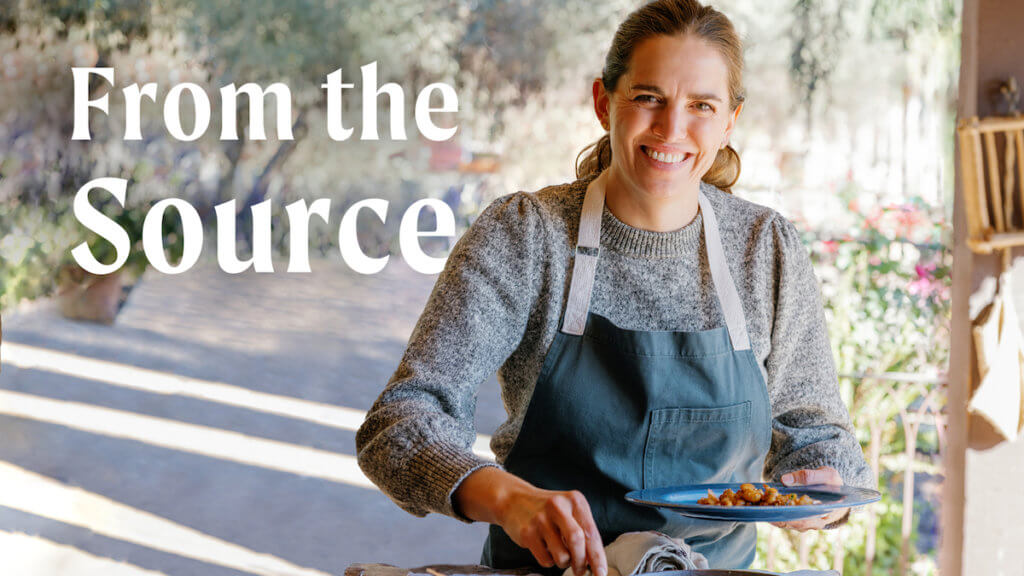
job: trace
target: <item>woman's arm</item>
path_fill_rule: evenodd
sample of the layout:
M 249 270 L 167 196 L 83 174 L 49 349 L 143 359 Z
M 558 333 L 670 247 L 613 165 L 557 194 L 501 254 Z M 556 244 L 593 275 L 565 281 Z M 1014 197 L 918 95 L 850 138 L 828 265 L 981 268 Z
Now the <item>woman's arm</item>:
M 852 429 L 850 417 L 840 395 L 819 286 L 806 251 L 795 228 L 780 215 L 773 224 L 773 240 L 776 244 L 775 291 L 775 311 L 772 325 L 771 348 L 766 364 L 773 417 L 771 446 L 764 470 L 766 478 L 779 481 L 784 474 L 827 467 L 834 468 L 845 484 L 863 487 L 875 487 L 875 481 Z
M 492 375 L 521 342 L 543 276 L 546 232 L 535 198 L 520 192 L 495 201 L 480 216 L 454 248 L 411 337 L 401 363 L 356 436 L 358 461 L 365 474 L 402 508 L 419 517 L 435 511 L 467 522 L 478 520 L 500 525 L 516 543 L 530 550 L 542 566 L 574 567 L 579 574 L 589 565 L 597 576 L 607 576 L 607 565 L 599 533 L 585 498 L 580 492 L 542 490 L 472 453 L 476 396 L 479 384 Z
M 356 435 L 358 462 L 365 474 L 402 508 L 419 517 L 432 511 L 469 521 L 452 510 L 452 494 L 461 482 L 478 468 L 499 465 L 474 454 L 470 448 L 475 440 L 474 417 L 478 385 L 491 376 L 520 343 L 539 284 L 544 233 L 542 220 L 536 200 L 524 192 L 498 198 L 482 213 L 454 247 L 413 332 L 401 362 Z

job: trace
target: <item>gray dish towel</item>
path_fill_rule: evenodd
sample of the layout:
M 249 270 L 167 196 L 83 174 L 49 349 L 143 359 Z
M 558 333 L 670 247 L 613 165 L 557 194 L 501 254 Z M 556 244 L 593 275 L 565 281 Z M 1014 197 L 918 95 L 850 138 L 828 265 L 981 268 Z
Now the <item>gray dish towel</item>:
M 608 565 L 608 576 L 630 576 L 658 571 L 709 569 L 708 562 L 704 556 L 694 551 L 681 539 L 675 539 L 656 531 L 624 533 L 604 549 Z M 802 570 L 788 573 L 788 576 L 839 576 L 838 572 L 832 571 Z M 565 570 L 562 576 L 575 576 L 571 567 Z M 593 576 L 589 570 L 582 576 Z M 772 572 L 762 572 L 767 575 L 780 574 Z
M 705 569 L 709 567 L 705 556 L 693 551 L 682 539 L 675 539 L 656 531 L 624 533 L 604 549 L 608 565 L 608 576 L 630 576 L 634 574 L 672 570 L 697 569 Z M 575 576 L 571 567 L 564 572 L 562 576 Z M 584 576 L 593 576 L 589 569 Z

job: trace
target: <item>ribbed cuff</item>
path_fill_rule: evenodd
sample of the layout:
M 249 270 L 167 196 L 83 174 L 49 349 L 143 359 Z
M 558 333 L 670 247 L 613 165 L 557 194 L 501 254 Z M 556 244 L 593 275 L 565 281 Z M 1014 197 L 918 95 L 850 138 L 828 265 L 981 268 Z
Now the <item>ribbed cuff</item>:
M 407 473 L 415 477 L 408 481 L 420 484 L 432 511 L 455 518 L 465 523 L 474 522 L 458 513 L 455 509 L 452 498 L 454 493 L 465 478 L 478 469 L 486 467 L 502 467 L 496 462 L 482 458 L 461 447 L 443 443 L 435 443 L 424 447 L 411 459 Z

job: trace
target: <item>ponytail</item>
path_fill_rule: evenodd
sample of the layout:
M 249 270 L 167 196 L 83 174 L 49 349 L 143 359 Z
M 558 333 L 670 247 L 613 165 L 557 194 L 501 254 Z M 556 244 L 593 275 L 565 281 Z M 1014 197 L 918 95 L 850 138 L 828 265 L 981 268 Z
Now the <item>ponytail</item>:
M 582 179 L 600 174 L 605 169 L 611 164 L 611 147 L 609 134 L 605 133 L 600 139 L 585 148 L 578 154 L 576 164 L 576 174 L 578 179 Z
M 739 155 L 731 145 L 728 145 L 724 148 L 719 150 L 711 167 L 706 174 L 702 177 L 702 181 L 714 186 L 726 192 L 731 193 L 731 188 L 739 178 L 741 169 L 741 163 Z

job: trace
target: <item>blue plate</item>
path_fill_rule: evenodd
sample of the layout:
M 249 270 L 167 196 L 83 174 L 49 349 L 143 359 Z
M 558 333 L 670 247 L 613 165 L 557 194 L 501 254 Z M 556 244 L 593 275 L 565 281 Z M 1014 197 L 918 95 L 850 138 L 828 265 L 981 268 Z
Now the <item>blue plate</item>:
M 834 509 L 860 506 L 879 501 L 881 495 L 877 491 L 849 486 L 814 485 L 789 487 L 776 483 L 754 483 L 760 490 L 765 485 L 776 488 L 782 494 L 807 495 L 821 504 L 794 506 L 753 506 L 731 507 L 697 504 L 698 499 L 706 497 L 709 489 L 718 497 L 727 488 L 738 491 L 741 483 L 719 483 L 687 485 L 633 491 L 626 494 L 626 500 L 633 503 L 673 511 L 685 516 L 702 519 L 739 522 L 783 522 L 823 515 Z

